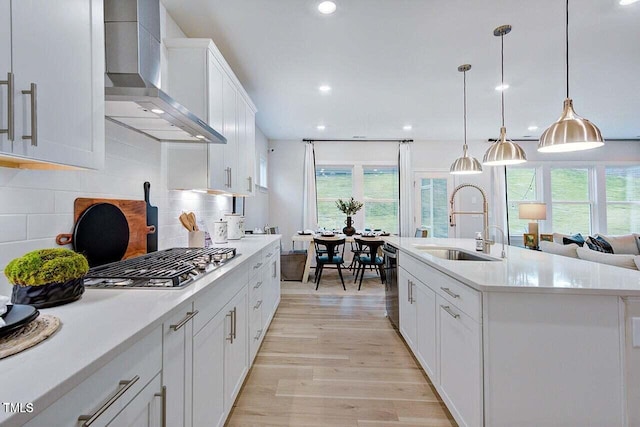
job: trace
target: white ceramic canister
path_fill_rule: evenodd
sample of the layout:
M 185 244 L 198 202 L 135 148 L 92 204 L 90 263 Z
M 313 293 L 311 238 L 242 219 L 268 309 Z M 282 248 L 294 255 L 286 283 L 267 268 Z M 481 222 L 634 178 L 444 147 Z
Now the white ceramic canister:
M 220 220 L 213 223 L 213 243 L 218 244 L 227 243 L 228 235 L 228 225 L 227 221 Z
M 225 219 L 228 224 L 227 232 L 229 240 L 237 240 L 241 239 L 243 235 L 242 228 L 242 216 L 239 214 L 225 214 Z

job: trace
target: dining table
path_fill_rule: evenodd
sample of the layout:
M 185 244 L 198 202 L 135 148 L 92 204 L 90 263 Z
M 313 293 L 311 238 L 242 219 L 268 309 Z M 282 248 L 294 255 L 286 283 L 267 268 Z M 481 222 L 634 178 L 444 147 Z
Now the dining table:
M 302 283 L 308 283 L 309 275 L 316 252 L 314 242 L 314 237 L 321 237 L 325 239 L 336 239 L 336 240 L 344 238 L 346 243 L 351 243 L 355 242 L 355 238 L 360 238 L 366 240 L 374 240 L 385 239 L 383 238 L 389 234 L 379 235 L 364 236 L 360 234 L 357 234 L 349 236 L 339 233 L 331 235 L 326 235 L 319 233 L 307 233 L 303 234 L 297 233 L 291 236 L 292 244 L 292 249 L 295 249 L 296 242 L 302 242 L 302 244 L 307 246 L 307 255 L 302 279 Z

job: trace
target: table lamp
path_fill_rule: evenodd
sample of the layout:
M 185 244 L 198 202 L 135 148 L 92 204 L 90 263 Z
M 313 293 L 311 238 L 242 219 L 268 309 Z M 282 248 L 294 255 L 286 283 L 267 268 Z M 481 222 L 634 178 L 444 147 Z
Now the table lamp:
M 539 238 L 538 231 L 538 220 L 546 220 L 546 203 L 521 203 L 519 206 L 519 219 L 536 220 L 529 223 L 529 234 L 534 234 L 536 237 L 536 242 Z

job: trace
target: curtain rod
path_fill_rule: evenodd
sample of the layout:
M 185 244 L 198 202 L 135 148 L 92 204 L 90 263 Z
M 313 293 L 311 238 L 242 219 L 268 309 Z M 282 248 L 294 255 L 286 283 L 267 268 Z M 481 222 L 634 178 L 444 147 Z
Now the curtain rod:
M 352 141 L 361 142 L 359 141 L 366 142 L 399 142 L 403 143 L 410 142 L 414 142 L 413 139 L 303 139 L 302 142 L 354 142 Z

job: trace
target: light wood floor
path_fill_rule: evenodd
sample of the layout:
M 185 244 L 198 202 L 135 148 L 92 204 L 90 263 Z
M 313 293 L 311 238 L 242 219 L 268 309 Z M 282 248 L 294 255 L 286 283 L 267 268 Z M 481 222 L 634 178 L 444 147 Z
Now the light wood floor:
M 227 426 L 319 426 L 354 427 L 377 426 L 456 426 L 454 421 L 427 378 L 385 316 L 383 284 L 370 273 L 365 276 L 361 292 L 357 291 L 350 273 L 346 273 L 347 291 L 343 290 L 335 272 L 325 271 L 319 291 L 314 291 L 314 283 L 282 282 L 282 300 L 241 392 L 228 419 Z

